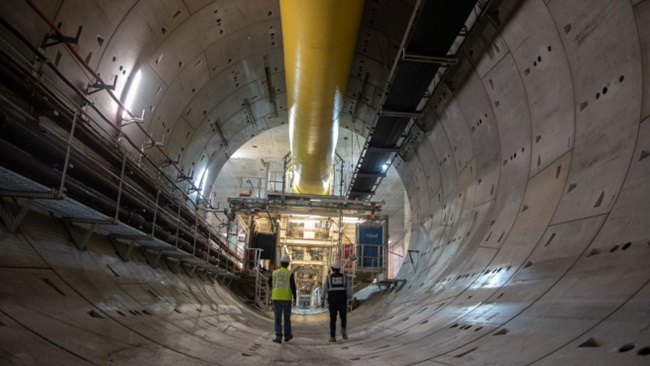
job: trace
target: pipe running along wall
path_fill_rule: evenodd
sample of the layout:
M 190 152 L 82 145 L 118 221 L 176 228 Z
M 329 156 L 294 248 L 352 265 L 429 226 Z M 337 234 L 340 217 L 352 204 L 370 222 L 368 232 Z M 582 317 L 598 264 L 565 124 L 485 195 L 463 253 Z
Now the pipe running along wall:
M 293 190 L 305 194 L 328 194 L 331 188 L 329 184 L 331 168 L 338 136 L 339 114 L 342 108 L 364 3 L 363 0 L 312 1 L 292 0 L 280 0 L 280 6 L 283 35 L 290 134 L 291 153 L 294 173 Z

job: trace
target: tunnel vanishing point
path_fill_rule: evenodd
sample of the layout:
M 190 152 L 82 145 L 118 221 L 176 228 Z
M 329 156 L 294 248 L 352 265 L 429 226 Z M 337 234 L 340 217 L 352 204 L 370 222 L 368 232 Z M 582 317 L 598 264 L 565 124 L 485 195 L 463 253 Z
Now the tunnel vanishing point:
M 226 188 L 212 184 L 230 157 L 251 139 L 289 122 L 280 2 L 255 0 L 4 0 L 0 8 L 0 365 L 589 365 L 650 365 L 650 0 L 365 0 L 361 20 L 339 119 L 340 126 L 365 140 L 362 163 L 355 162 L 343 196 L 361 202 L 372 198 L 384 173 L 369 169 L 387 163 L 398 173 L 406 194 L 405 237 L 400 240 L 404 261 L 394 278 L 406 281 L 402 287 L 375 292 L 349 315 L 348 340 L 330 344 L 326 318 L 294 314 L 294 340 L 273 344 L 273 321 L 265 313 L 244 302 L 238 291 L 244 259 L 213 229 L 216 215 L 224 219 L 223 206 L 215 214 L 206 199 Z

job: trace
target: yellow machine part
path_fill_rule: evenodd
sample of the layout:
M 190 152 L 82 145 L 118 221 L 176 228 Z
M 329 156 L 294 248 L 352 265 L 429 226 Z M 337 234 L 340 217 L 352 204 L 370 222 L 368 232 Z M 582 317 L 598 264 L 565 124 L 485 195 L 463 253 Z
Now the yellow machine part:
M 338 137 L 339 115 L 342 109 L 364 4 L 364 0 L 281 0 L 280 4 L 284 51 L 290 132 L 291 153 L 293 165 L 293 191 L 304 194 L 328 194 L 330 190 L 330 173 Z

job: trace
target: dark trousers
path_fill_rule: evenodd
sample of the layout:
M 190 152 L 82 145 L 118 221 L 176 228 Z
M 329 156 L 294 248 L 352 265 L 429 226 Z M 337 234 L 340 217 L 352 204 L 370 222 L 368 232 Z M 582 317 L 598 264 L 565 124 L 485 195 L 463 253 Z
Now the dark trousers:
M 282 315 L 284 315 L 284 332 L 285 338 L 292 335 L 291 324 L 291 314 L 292 306 L 291 301 L 273 300 L 273 304 L 275 319 L 275 332 L 277 338 L 282 338 Z
M 336 331 L 336 326 L 337 312 L 340 316 L 341 320 L 341 327 L 345 330 L 347 323 L 347 297 L 338 297 L 330 296 L 329 302 L 330 322 L 330 333 L 331 337 L 335 337 Z

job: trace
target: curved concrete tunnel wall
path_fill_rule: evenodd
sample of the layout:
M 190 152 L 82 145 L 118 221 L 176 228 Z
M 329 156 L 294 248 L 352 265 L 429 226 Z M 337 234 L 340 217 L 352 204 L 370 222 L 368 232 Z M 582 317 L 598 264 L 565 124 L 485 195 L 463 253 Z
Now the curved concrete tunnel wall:
M 148 267 L 141 258 L 125 263 L 117 258 L 104 238 L 94 236 L 86 252 L 74 250 L 61 226 L 48 217 L 31 212 L 17 236 L 2 229 L 0 301 L 0 359 L 10 364 L 129 364 L 258 364 L 271 363 L 435 365 L 464 364 L 647 364 L 650 351 L 650 188 L 650 1 L 525 1 L 510 15 L 506 5 L 491 20 L 448 83 L 426 107 L 423 130 L 409 152 L 395 164 L 405 185 L 412 210 L 410 244 L 415 262 L 406 261 L 398 277 L 408 281 L 400 291 L 374 296 L 350 316 L 350 341 L 327 345 L 326 324 L 295 318 L 293 344 L 271 344 L 272 322 L 244 306 L 223 286 Z

